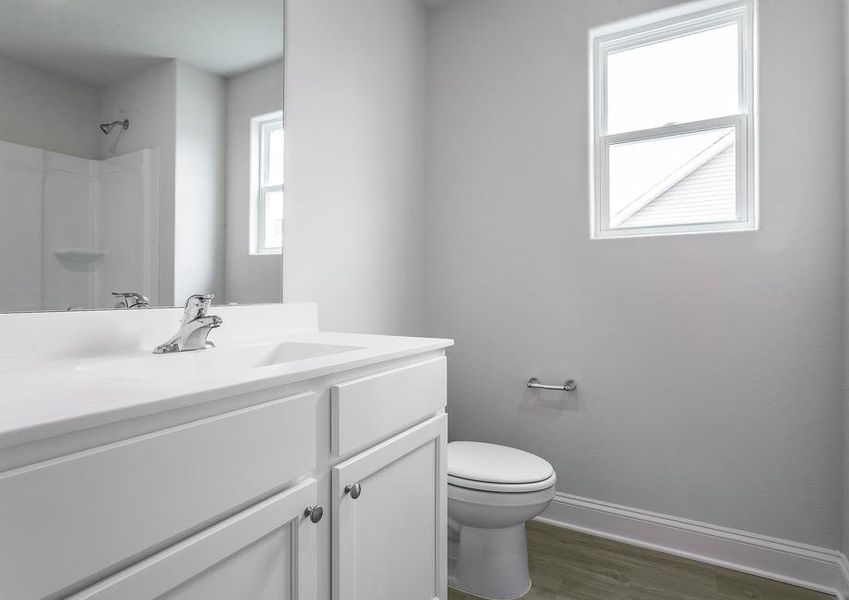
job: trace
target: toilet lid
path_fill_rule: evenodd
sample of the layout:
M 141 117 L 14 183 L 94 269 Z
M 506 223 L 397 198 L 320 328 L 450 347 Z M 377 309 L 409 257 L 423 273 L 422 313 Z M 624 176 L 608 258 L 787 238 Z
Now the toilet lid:
M 535 483 L 549 480 L 554 474 L 554 469 L 549 462 L 533 454 L 509 447 L 481 442 L 455 441 L 448 444 L 448 475 L 454 477 L 472 481 L 506 485 Z

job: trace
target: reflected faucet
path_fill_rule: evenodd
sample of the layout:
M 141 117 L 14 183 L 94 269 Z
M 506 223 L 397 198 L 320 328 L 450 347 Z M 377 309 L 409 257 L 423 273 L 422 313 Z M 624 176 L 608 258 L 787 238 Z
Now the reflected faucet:
M 189 297 L 186 301 L 182 323 L 176 334 L 171 339 L 153 349 L 155 354 L 162 354 L 197 350 L 215 347 L 213 343 L 207 340 L 208 336 L 212 329 L 219 327 L 224 322 L 220 317 L 208 314 L 214 295 L 210 294 L 197 294 Z
M 112 292 L 111 295 L 119 301 L 115 304 L 115 308 L 131 309 L 134 308 L 150 308 L 150 303 L 148 298 L 141 294 L 136 292 Z

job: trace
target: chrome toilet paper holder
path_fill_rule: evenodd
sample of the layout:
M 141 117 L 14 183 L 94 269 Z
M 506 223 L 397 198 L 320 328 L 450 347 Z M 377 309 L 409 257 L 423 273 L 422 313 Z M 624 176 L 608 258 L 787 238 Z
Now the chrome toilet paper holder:
M 571 392 L 577 390 L 577 385 L 574 379 L 566 379 L 562 385 L 552 385 L 542 384 L 537 377 L 532 377 L 527 383 L 527 387 L 533 389 L 551 390 Z

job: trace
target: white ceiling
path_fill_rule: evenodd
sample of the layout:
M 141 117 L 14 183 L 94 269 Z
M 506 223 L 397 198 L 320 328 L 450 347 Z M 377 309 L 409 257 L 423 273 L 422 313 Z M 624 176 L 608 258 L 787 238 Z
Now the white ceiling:
M 283 51 L 283 0 L 0 0 L 0 54 L 37 68 L 62 73 L 91 84 L 100 85 L 119 79 L 134 71 L 167 59 L 176 58 L 213 73 L 229 76 L 281 58 Z

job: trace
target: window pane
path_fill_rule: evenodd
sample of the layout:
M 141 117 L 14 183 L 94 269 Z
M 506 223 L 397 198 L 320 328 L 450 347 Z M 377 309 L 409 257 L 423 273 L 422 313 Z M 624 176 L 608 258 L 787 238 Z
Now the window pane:
M 715 130 L 612 145 L 609 149 L 609 175 L 610 227 L 623 228 L 736 221 L 736 164 L 735 131 L 732 127 Z
M 282 127 L 275 127 L 269 130 L 268 145 L 268 159 L 267 166 L 268 170 L 267 177 L 267 185 L 271 186 L 284 184 L 283 166 L 284 138 Z
M 618 133 L 736 114 L 739 110 L 738 69 L 738 28 L 736 23 L 640 47 L 609 54 L 607 61 L 607 133 Z
M 283 190 L 266 192 L 265 199 L 264 232 L 264 249 L 269 250 L 282 248 L 283 217 Z

